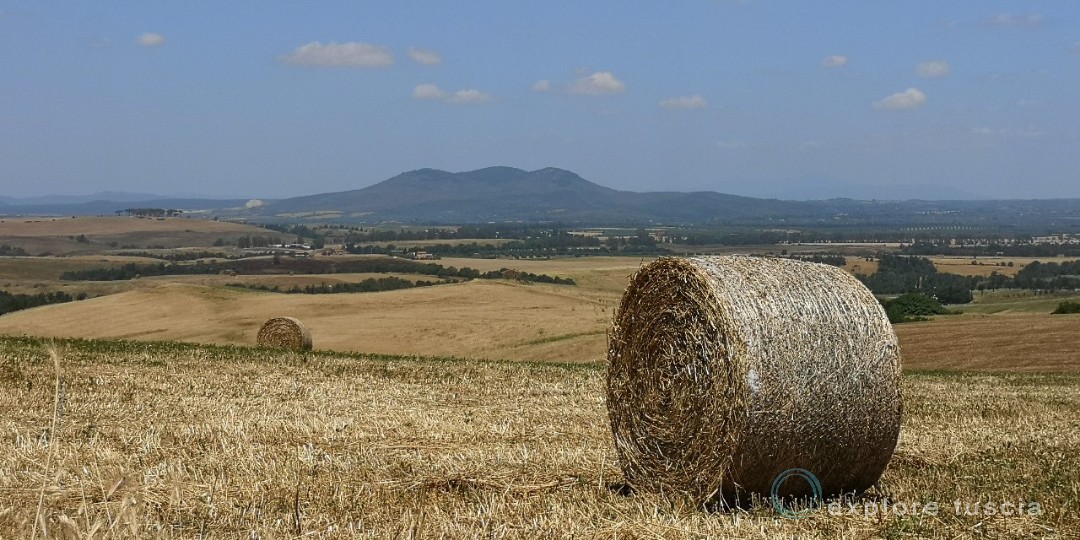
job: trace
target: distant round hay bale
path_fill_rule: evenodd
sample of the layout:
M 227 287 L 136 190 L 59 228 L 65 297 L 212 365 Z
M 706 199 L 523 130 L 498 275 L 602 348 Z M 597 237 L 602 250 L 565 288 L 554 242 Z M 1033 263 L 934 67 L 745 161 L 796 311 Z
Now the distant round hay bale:
M 863 491 L 879 480 L 898 442 L 902 411 L 899 344 L 883 309 L 867 288 L 840 268 L 785 259 L 735 256 L 730 257 L 662 258 L 635 272 L 617 310 L 609 336 L 607 404 L 616 450 L 627 482 L 639 490 L 686 493 L 703 503 L 746 501 L 751 494 L 770 495 L 775 479 L 790 469 L 806 469 L 818 479 L 824 496 Z M 780 496 L 811 496 L 810 481 L 777 482 Z
M 257 341 L 258 345 L 296 350 L 312 350 L 312 339 L 309 329 L 300 321 L 291 317 L 278 317 L 267 320 L 258 332 Z

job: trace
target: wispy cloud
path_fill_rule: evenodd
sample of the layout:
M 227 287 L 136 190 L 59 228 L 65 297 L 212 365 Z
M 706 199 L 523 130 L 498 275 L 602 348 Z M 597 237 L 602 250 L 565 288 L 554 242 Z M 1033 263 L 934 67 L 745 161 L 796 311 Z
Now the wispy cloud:
M 708 107 L 707 100 L 700 95 L 696 95 L 679 97 L 664 99 L 659 102 L 660 106 L 667 109 L 703 109 Z
M 988 21 L 991 26 L 1002 28 L 1037 28 L 1043 25 L 1045 19 L 1043 15 L 1039 14 L 1015 14 L 1006 12 L 995 15 Z
M 282 61 L 288 64 L 300 66 L 331 67 L 363 67 L 367 68 L 386 67 L 394 64 L 394 56 L 387 47 L 383 46 L 357 42 L 337 43 L 332 42 L 325 45 L 316 41 L 298 47 L 290 53 L 281 57 Z
M 621 94 L 625 92 L 626 87 L 624 83 L 620 80 L 611 72 L 601 71 L 578 79 L 569 85 L 568 92 L 572 94 L 587 95 L 595 96 Z
M 475 89 L 466 89 L 464 90 L 459 90 L 446 98 L 446 102 L 454 104 L 477 104 L 486 103 L 492 101 L 493 97 L 490 95 Z
M 465 89 L 450 93 L 433 84 L 422 84 L 416 86 L 412 93 L 412 98 L 420 100 L 433 100 L 453 104 L 480 104 L 489 102 L 493 100 L 492 96 L 479 90 L 473 89 Z
M 910 88 L 902 92 L 895 93 L 873 104 L 874 108 L 880 110 L 907 110 L 920 108 L 927 102 L 927 98 L 926 94 L 916 88 Z
M 940 78 L 947 77 L 951 72 L 951 68 L 947 61 L 941 60 L 934 60 L 920 63 L 917 65 L 915 71 L 918 76 L 924 78 Z
M 412 97 L 415 99 L 426 100 L 441 100 L 445 98 L 447 94 L 436 85 L 432 84 L 420 84 L 415 87 L 412 93 Z
M 539 80 L 532 85 L 532 90 L 536 92 L 548 92 L 552 91 L 552 86 L 550 81 L 546 79 L 541 79 L 543 80 Z
M 165 36 L 159 33 L 148 32 L 141 35 L 138 40 L 138 45 L 145 47 L 156 47 L 165 44 L 167 40 Z
M 422 65 L 433 66 L 441 64 L 443 60 L 440 54 L 436 50 L 417 48 L 409 48 L 408 53 L 409 57 L 414 61 Z
M 848 56 L 842 55 L 831 55 L 822 60 L 821 67 L 827 69 L 834 69 L 846 66 L 849 62 Z

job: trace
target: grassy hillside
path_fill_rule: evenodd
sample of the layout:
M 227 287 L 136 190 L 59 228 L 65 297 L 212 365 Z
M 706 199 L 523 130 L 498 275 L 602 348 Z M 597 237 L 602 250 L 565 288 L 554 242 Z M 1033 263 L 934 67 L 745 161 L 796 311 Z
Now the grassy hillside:
M 1065 538 L 1080 528 L 1077 514 L 1080 437 L 1080 375 L 1039 375 L 910 373 L 905 378 L 906 416 L 898 450 L 879 487 L 857 501 L 857 512 L 821 510 L 802 520 L 783 519 L 766 503 L 735 512 L 701 512 L 676 496 L 625 493 L 611 443 L 603 397 L 603 367 L 309 353 L 302 355 L 247 348 L 115 341 L 61 341 L 54 345 L 55 365 L 42 339 L 0 338 L 0 492 L 0 536 L 29 537 L 35 527 L 51 536 L 130 538 L 157 537 L 394 537 L 807 538 Z M 937 515 L 880 510 L 882 504 L 940 503 Z M 1022 504 L 1022 515 L 985 515 L 985 502 Z M 1039 515 L 1027 513 L 1037 502 Z
M 580 284 L 574 287 L 485 280 L 427 288 L 356 294 L 290 295 L 222 287 L 227 283 L 246 281 L 266 285 L 319 284 L 364 277 L 350 274 L 245 277 L 241 279 L 218 275 L 151 278 L 102 284 L 134 288 L 104 297 L 10 313 L 0 318 L 0 335 L 166 340 L 239 345 L 254 344 L 259 326 L 273 316 L 295 316 L 311 329 L 317 349 L 403 355 L 435 355 L 527 361 L 601 362 L 606 357 L 606 332 L 627 277 L 639 261 L 598 259 L 577 263 L 573 261 L 523 261 L 523 269 L 573 277 Z M 1022 312 L 1016 307 L 995 309 L 1008 313 L 943 316 L 932 322 L 896 325 L 906 367 L 916 369 L 1002 370 L 1007 371 L 1071 371 L 1080 369 L 1080 355 L 1075 354 L 1076 337 L 1080 335 L 1080 315 L 1048 315 L 1061 298 L 1025 297 L 1017 305 L 1039 305 L 1041 313 Z M 966 310 L 1009 305 L 988 303 L 962 307 Z M 475 261 L 482 271 L 485 263 L 498 267 L 506 261 Z
M 296 316 L 311 329 L 316 348 L 391 354 L 447 355 L 520 360 L 595 361 L 603 357 L 606 328 L 617 296 L 579 291 L 574 287 L 481 280 L 428 288 L 357 294 L 293 295 L 178 283 L 167 277 L 154 287 L 145 286 L 128 292 L 0 316 L 0 334 L 64 337 L 170 340 L 226 344 L 254 344 L 257 331 L 266 319 L 277 316 Z M 535 348 L 537 341 L 562 337 L 558 351 L 548 347 Z
M 278 233 L 254 226 L 203 219 L 172 218 L 146 219 L 131 217 L 52 217 L 20 218 L 6 217 L 0 220 L 0 243 L 21 248 L 34 255 L 47 252 L 54 255 L 89 254 L 99 253 L 125 246 L 133 246 L 139 250 L 154 246 L 171 248 L 182 247 L 209 247 L 219 239 L 235 243 L 239 237 L 247 235 L 277 235 Z

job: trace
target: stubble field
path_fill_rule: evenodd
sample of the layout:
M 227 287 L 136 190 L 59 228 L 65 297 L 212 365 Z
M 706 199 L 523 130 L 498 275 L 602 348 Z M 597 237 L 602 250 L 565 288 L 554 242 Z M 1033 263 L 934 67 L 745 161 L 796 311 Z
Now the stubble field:
M 623 486 L 607 427 L 602 367 L 341 355 L 329 353 L 294 354 L 244 348 L 132 342 L 68 341 L 50 345 L 43 340 L 2 338 L 0 342 L 0 446 L 0 529 L 6 537 L 28 537 L 35 529 L 52 537 L 85 538 L 203 537 L 310 538 L 1071 538 L 1080 527 L 1076 512 L 1080 482 L 1080 380 L 1074 375 L 908 373 L 905 379 L 906 413 L 900 445 L 879 486 L 861 498 L 822 507 L 804 520 L 784 519 L 764 501 L 747 509 L 706 512 L 675 496 L 628 492 Z
M 153 277 L 113 282 L 59 282 L 61 271 L 157 260 L 94 256 L 0 259 L 0 284 L 13 291 L 84 290 L 101 297 L 6 314 L 0 322 L 0 537 L 55 536 L 73 538 L 209 537 L 525 538 L 540 537 L 669 538 L 1073 538 L 1080 529 L 1080 464 L 1080 355 L 1074 353 L 1080 315 L 1048 315 L 1056 302 L 1074 297 L 1005 292 L 979 295 L 968 314 L 897 326 L 905 362 L 905 422 L 898 450 L 880 485 L 863 497 L 796 521 L 783 518 L 766 503 L 742 510 L 704 512 L 678 497 L 627 492 L 616 463 L 603 402 L 606 331 L 627 279 L 645 259 L 605 257 L 534 260 L 442 259 L 438 264 L 489 271 L 503 267 L 575 279 L 576 287 L 491 280 L 363 294 L 291 295 L 224 287 L 231 283 L 285 286 L 358 281 L 368 274 L 242 276 L 210 275 Z M 249 347 L 263 321 L 280 315 L 299 317 L 312 331 L 317 351 L 299 355 Z M 849 256 L 849 271 L 870 272 L 875 263 Z M 122 218 L 128 223 L 183 224 Z

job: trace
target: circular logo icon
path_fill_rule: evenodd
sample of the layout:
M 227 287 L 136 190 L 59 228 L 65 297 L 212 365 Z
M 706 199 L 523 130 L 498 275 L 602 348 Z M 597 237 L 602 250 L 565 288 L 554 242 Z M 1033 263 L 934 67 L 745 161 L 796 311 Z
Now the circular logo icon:
M 792 468 L 781 473 L 774 479 L 771 489 L 771 503 L 775 510 L 783 516 L 790 519 L 799 519 L 814 512 L 817 508 L 811 507 L 800 508 L 787 506 L 780 492 L 784 484 L 792 478 L 802 478 L 809 484 L 812 492 L 812 502 L 820 502 L 823 497 L 823 491 L 819 480 L 807 470 L 799 468 Z

